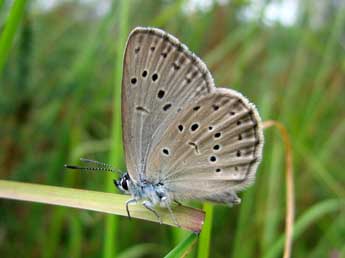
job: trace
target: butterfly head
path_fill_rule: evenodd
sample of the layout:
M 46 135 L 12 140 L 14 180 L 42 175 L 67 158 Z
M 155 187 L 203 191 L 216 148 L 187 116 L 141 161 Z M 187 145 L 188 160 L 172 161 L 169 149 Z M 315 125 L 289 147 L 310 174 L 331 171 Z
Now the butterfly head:
M 131 181 L 128 173 L 124 173 L 118 180 L 114 180 L 114 183 L 117 188 L 122 192 L 127 193 L 125 194 L 130 194 L 129 188 L 131 183 Z

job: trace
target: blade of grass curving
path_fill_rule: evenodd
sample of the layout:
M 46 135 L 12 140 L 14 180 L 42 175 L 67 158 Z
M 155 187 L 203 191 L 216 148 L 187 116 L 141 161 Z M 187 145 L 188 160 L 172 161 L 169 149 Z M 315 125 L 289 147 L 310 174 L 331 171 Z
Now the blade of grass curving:
M 25 7 L 27 2 L 26 0 L 16 0 L 13 4 L 9 14 L 8 19 L 5 24 L 5 28 L 1 34 L 0 41 L 0 79 L 1 77 L 3 68 L 7 60 L 17 29 L 18 29 L 23 16 L 24 16 Z
M 287 207 L 286 210 L 285 225 L 285 229 L 286 237 L 284 247 L 284 253 L 283 258 L 287 258 L 291 257 L 292 241 L 293 226 L 294 222 L 295 206 L 294 189 L 293 170 L 292 149 L 291 144 L 288 133 L 284 125 L 276 121 L 272 120 L 268 120 L 263 123 L 263 128 L 268 128 L 274 126 L 278 129 L 282 138 L 284 144 L 285 150 L 285 172 L 286 178 L 285 176 L 286 184 L 286 203 Z
M 265 212 L 263 224 L 261 244 L 261 248 L 262 252 L 269 249 L 271 245 L 279 234 L 281 217 L 281 213 L 280 192 L 282 188 L 282 173 L 278 172 L 282 170 L 280 164 L 283 163 L 282 157 L 283 155 L 281 144 L 275 136 L 270 149 L 270 157 L 268 171 L 270 175 L 267 175 L 268 180 L 267 185 L 268 188 L 267 195 L 264 206 L 265 208 Z
M 330 241 L 332 241 L 332 249 L 336 249 L 344 245 L 344 240 L 342 235 L 344 234 L 345 226 L 345 221 L 344 219 L 345 213 L 344 211 L 340 211 L 338 216 L 334 220 L 331 224 L 332 225 L 327 225 L 327 229 L 322 235 L 315 245 L 315 248 L 309 253 L 307 257 L 311 258 L 318 257 L 327 257 L 325 250 L 328 254 L 328 249 L 330 245 Z M 343 256 L 338 256 L 341 257 Z
M 331 200 L 326 200 L 318 203 L 313 206 L 305 212 L 300 217 L 296 222 L 294 227 L 293 238 L 295 240 L 307 229 L 314 223 L 321 218 L 327 214 L 336 212 L 345 208 L 345 199 L 329 199 Z M 277 257 L 282 250 L 284 245 L 285 238 L 285 234 L 280 237 L 267 253 L 263 255 L 263 258 L 272 258 Z
M 182 241 L 173 249 L 165 256 L 165 258 L 169 258 L 186 257 L 190 252 L 192 248 L 196 242 L 198 235 L 194 233 L 192 233 L 188 236 Z
M 198 258 L 205 258 L 209 257 L 211 240 L 211 236 L 213 219 L 213 212 L 214 208 L 212 204 L 206 202 L 203 206 L 203 210 L 205 211 L 206 215 L 205 221 L 202 232 L 201 232 L 199 241 L 198 246 Z
M 117 3 L 119 31 L 117 38 L 116 60 L 114 70 L 114 90 L 113 96 L 114 101 L 113 106 L 111 147 L 109 161 L 110 164 L 117 168 L 121 167 L 123 158 L 122 140 L 121 131 L 121 91 L 123 52 L 124 54 L 125 42 L 129 31 L 128 27 L 129 5 L 130 1 L 113 1 L 113 9 Z M 114 216 L 107 216 L 105 222 L 104 242 L 103 253 L 103 258 L 111 258 L 116 256 L 117 250 L 117 242 L 115 238 L 117 234 L 118 224 L 118 218 Z M 112 177 L 110 174 L 106 179 L 105 186 L 107 191 L 113 191 L 114 187 Z
M 3 198 L 49 204 L 90 210 L 128 217 L 124 203 L 128 200 L 128 196 L 124 195 L 84 190 L 69 188 L 17 182 L 4 180 L 0 180 L 0 198 Z M 187 207 L 180 205 L 174 206 L 174 213 L 181 227 L 182 228 L 194 232 L 200 232 L 201 228 L 203 224 L 205 215 L 203 211 L 196 209 Z M 131 205 L 130 209 L 132 217 L 159 223 L 154 215 L 148 210 L 141 205 Z M 162 223 L 171 226 L 177 226 L 172 219 L 168 210 L 163 208 L 156 208 L 162 218 Z

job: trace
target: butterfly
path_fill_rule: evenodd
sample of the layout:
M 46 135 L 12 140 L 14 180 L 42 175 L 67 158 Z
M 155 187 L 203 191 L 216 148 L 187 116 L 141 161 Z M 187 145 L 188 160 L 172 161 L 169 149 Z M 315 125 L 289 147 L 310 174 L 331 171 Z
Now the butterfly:
M 226 88 L 216 88 L 212 76 L 204 63 L 175 37 L 160 29 L 137 27 L 129 35 L 124 56 L 122 86 L 122 129 L 126 163 L 128 172 L 124 174 L 113 183 L 123 192 L 132 196 L 125 205 L 130 218 L 129 204 L 142 201 L 142 205 L 154 213 L 161 223 L 161 217 L 155 209 L 157 205 L 168 209 L 176 225 L 178 224 L 171 207 L 173 203 L 188 200 L 199 200 L 231 205 L 241 203 L 236 193 L 251 185 L 254 181 L 257 168 L 261 160 L 264 140 L 261 120 L 256 107 L 237 91 Z

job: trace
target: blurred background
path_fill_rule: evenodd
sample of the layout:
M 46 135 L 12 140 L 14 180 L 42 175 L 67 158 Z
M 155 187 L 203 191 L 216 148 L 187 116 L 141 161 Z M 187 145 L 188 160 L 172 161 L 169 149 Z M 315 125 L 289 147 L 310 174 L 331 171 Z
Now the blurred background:
M 81 0 L 77 1 L 38 0 L 26 2 L 21 12 L 16 13 L 19 22 L 14 39 L 7 51 L 0 53 L 0 178 L 10 180 L 103 191 L 115 192 L 110 177 L 103 174 L 68 172 L 62 166 L 66 163 L 77 163 L 81 156 L 111 163 L 125 171 L 119 137 L 113 134 L 119 126 L 119 90 L 121 79 L 123 47 L 130 30 L 136 26 L 152 26 L 161 28 L 176 36 L 205 61 L 214 76 L 216 85 L 230 87 L 240 91 L 256 104 L 264 120 L 274 119 L 284 123 L 289 133 L 293 146 L 296 208 L 296 226 L 292 257 L 345 257 L 345 222 L 344 218 L 345 178 L 345 0 L 339 0 L 251 0 L 153 0 L 141 1 Z M 104 214 L 67 208 L 0 199 L 0 257 L 107 257 L 106 243 L 113 248 L 114 257 L 162 257 L 182 240 L 186 234 L 181 230 L 148 222 L 113 216 L 109 221 Z M 220 206 L 214 206 L 212 234 L 209 240 L 211 257 L 281 257 L 285 215 L 284 147 L 277 129 L 265 129 L 266 139 L 263 162 L 259 169 L 255 186 L 241 194 L 242 204 L 231 209 Z M 0 0 L 0 34 L 3 30 L 14 1 Z M 196 248 L 189 257 L 206 257 Z

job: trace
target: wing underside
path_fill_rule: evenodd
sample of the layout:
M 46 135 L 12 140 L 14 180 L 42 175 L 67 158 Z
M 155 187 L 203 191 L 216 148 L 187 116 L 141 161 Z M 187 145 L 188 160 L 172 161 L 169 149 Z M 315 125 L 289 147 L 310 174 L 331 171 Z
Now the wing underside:
M 125 148 L 125 152 L 127 168 L 132 180 L 137 181 L 140 177 L 145 178 L 146 170 L 147 156 L 151 149 L 153 139 L 162 138 L 161 134 L 178 112 L 188 103 L 196 100 L 200 97 L 210 93 L 214 88 L 212 78 L 204 63 L 192 53 L 174 37 L 158 29 L 144 28 L 136 28 L 130 35 L 127 44 L 124 60 L 122 90 L 122 108 L 123 140 Z
M 148 179 L 156 183 L 163 182 L 173 197 L 178 200 L 185 199 L 207 199 L 222 202 L 227 202 L 232 193 L 236 192 L 251 184 L 254 180 L 257 167 L 260 161 L 263 143 L 263 135 L 259 116 L 254 105 L 239 93 L 232 90 L 220 88 L 186 107 L 170 124 L 162 134 L 161 138 L 157 139 L 148 160 Z

